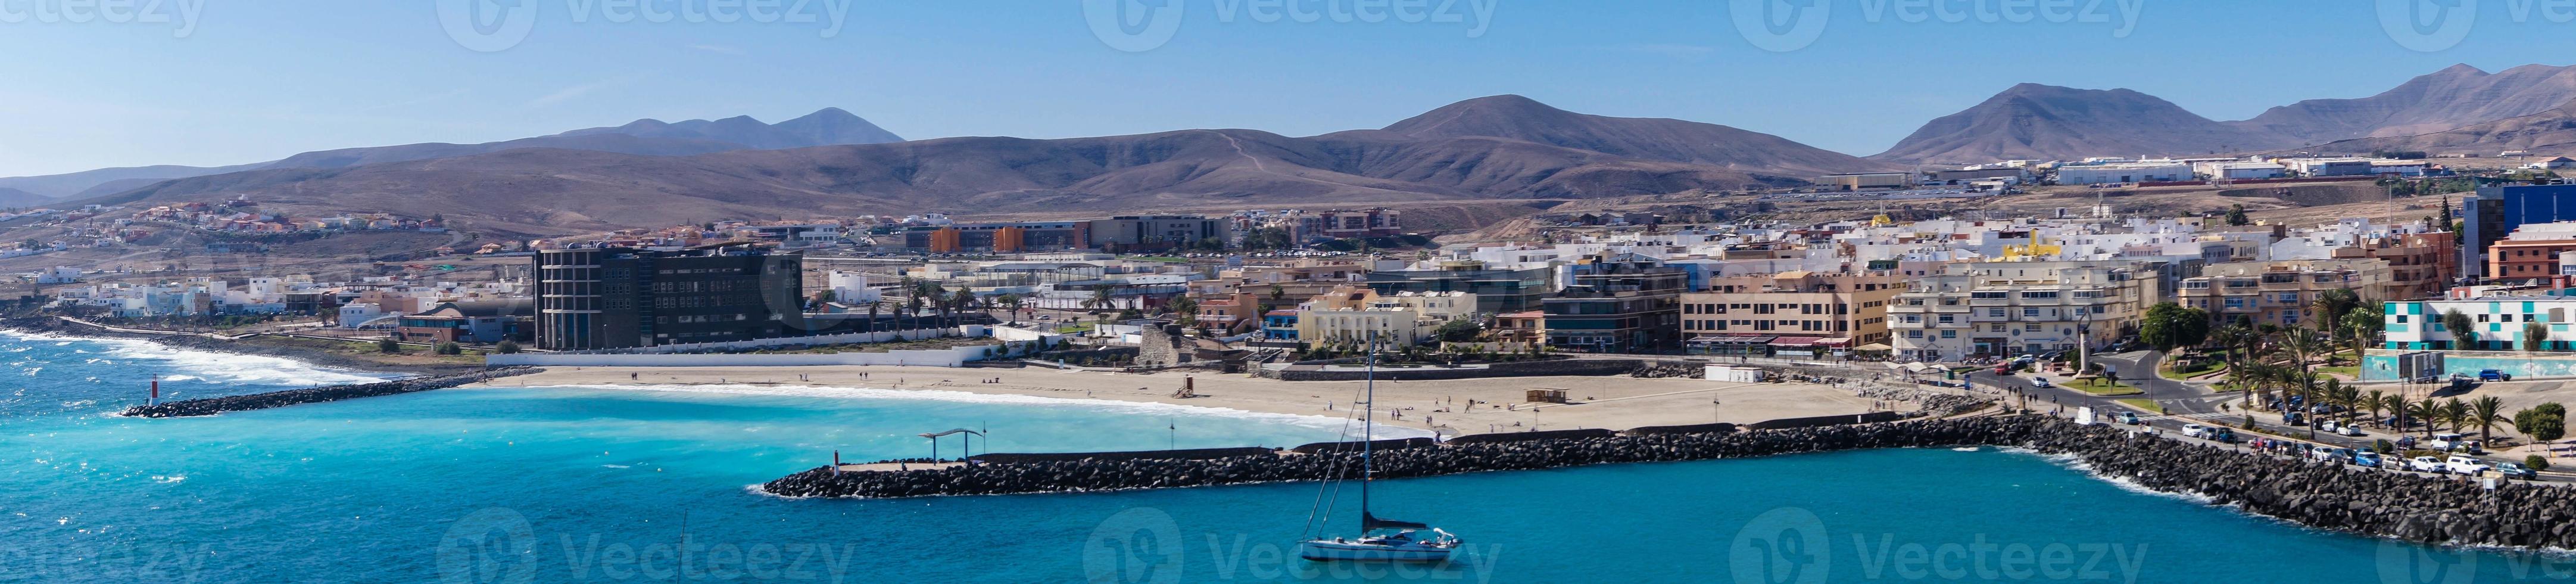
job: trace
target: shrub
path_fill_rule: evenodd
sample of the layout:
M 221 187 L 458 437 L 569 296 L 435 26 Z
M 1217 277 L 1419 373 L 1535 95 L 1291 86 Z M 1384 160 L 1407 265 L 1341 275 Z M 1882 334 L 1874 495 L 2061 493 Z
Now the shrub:
M 2549 459 L 2543 455 L 2527 455 L 2524 460 L 2524 465 L 2536 471 L 2540 471 L 2547 470 L 2550 466 Z
M 2396 450 L 2394 443 L 2386 439 L 2378 439 L 2372 445 L 2373 452 L 2386 453 L 2394 453 Z
M 383 353 L 400 353 L 402 350 L 400 343 L 392 339 L 388 338 L 386 339 L 380 339 L 376 344 L 379 351 Z
M 513 354 L 521 352 L 521 348 L 515 341 L 509 340 L 504 340 L 496 345 L 495 351 L 502 354 Z
M 440 355 L 461 355 L 462 351 L 462 347 L 458 344 L 454 342 L 441 342 L 434 346 L 434 353 Z

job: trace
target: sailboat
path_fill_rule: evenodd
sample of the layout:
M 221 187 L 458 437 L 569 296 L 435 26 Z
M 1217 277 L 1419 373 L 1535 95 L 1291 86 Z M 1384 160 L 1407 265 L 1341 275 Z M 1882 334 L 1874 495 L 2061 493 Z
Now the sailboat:
M 1373 477 L 1373 448 L 1374 368 L 1377 356 L 1377 340 L 1373 338 L 1367 360 L 1366 397 L 1360 409 L 1363 420 L 1362 461 L 1363 470 L 1360 481 L 1361 531 L 1356 538 L 1333 537 L 1328 539 L 1320 536 L 1301 542 L 1298 547 L 1300 557 L 1308 561 L 1391 562 L 1446 562 L 1461 542 L 1455 535 L 1423 523 L 1377 518 L 1369 509 L 1370 483 Z M 1320 491 L 1318 504 L 1323 503 Z

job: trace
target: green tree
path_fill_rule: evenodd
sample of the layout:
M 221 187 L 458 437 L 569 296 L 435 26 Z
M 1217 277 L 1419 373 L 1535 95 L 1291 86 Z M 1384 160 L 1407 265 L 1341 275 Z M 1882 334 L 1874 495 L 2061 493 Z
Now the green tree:
M 2452 432 L 2464 432 L 2468 423 L 2473 419 L 2472 410 L 2467 402 L 2457 397 L 2453 397 L 2440 406 L 2441 414 L 2440 418 L 2451 426 Z
M 2170 301 L 2151 306 L 2143 317 L 2140 330 L 2140 338 L 2161 352 L 2169 352 L 2178 347 L 2193 346 L 2206 342 L 2209 334 L 2209 317 L 2206 311 L 2183 307 Z
M 2475 324 L 2469 316 L 2456 309 L 2451 309 L 2443 312 L 2441 324 L 2453 338 L 2452 350 L 2473 350 L 2477 348 L 2477 334 L 2475 330 Z
M 2523 434 L 2536 442 L 2550 442 L 2565 437 L 2565 407 L 2555 402 L 2549 402 L 2518 411 L 2513 416 L 2513 424 L 2516 431 Z
M 505 340 L 499 342 L 495 347 L 495 351 L 502 354 L 515 354 L 521 352 L 522 348 L 519 344 L 512 340 Z
M 1199 307 L 1197 302 L 1186 293 L 1175 297 L 1167 306 L 1175 315 L 1175 322 L 1185 327 L 1195 328 L 1199 323 L 1197 312 Z
M 402 347 L 398 341 L 390 338 L 381 339 L 376 343 L 378 350 L 382 353 L 401 353 Z
M 2547 345 L 2551 331 L 2547 324 L 2539 322 L 2527 322 L 2523 325 L 2521 344 L 2524 351 L 2536 353 L 2542 351 Z
M 1482 332 L 1482 325 L 1472 319 L 1464 318 L 1457 318 L 1444 323 L 1437 328 L 1435 333 L 1441 341 L 1459 343 L 1476 341 Z
M 2362 301 L 2356 292 L 2350 289 L 2333 289 L 2319 293 L 2315 300 L 2311 302 L 2312 324 L 2320 333 L 2335 335 L 2340 325 L 2340 319 L 2346 314 L 2362 305 Z
M 2227 225 L 2236 226 L 2250 225 L 2252 222 L 2246 213 L 2243 204 L 2233 204 L 2225 215 L 2225 221 Z
M 462 346 L 454 342 L 442 342 L 435 345 L 433 349 L 434 353 L 440 355 L 460 355 L 462 352 Z

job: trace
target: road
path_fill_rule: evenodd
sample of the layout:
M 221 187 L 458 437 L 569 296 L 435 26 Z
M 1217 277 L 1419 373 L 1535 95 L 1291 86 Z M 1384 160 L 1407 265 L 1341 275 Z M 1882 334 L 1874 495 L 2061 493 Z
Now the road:
M 2052 383 L 2051 387 L 2039 388 L 2028 374 L 1998 375 L 1983 367 L 1966 374 L 1977 386 L 1998 388 L 2030 395 L 2030 408 L 2046 412 L 2060 405 L 2070 411 L 2079 406 L 2089 406 L 2105 417 L 2136 410 L 2118 401 L 2125 399 L 2151 399 L 2164 408 L 2168 415 L 2140 415 L 2141 421 L 2147 426 L 2179 435 L 2184 424 L 2237 427 L 2246 415 L 2241 409 L 2230 412 L 2218 410 L 2220 404 L 2240 394 L 2217 393 L 2183 382 L 2163 378 L 2152 373 L 2160 355 L 2151 350 L 2094 357 L 2119 376 L 2119 380 L 2145 392 L 2137 395 L 2098 396 Z M 2377 439 L 2397 440 L 2400 436 L 2382 431 L 2368 431 L 2362 436 L 2343 436 L 2320 432 L 2308 442 L 2349 449 L 2369 448 Z M 2289 434 L 2304 434 L 2304 428 L 2283 428 L 2277 415 L 2255 414 L 2267 430 Z M 2557 482 L 2576 480 L 2576 475 L 2561 470 L 2543 473 L 2543 480 Z M 2240 439 L 2273 438 L 2263 434 L 2239 431 Z M 2039 374 L 2056 382 L 2066 378 L 2057 375 Z

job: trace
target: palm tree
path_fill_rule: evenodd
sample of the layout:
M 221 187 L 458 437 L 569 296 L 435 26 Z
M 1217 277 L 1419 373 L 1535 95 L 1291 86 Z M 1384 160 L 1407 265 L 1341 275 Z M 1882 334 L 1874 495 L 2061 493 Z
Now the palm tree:
M 2406 432 L 2412 421 L 2421 416 L 2420 411 L 2414 403 L 2404 401 L 2401 396 L 2392 395 L 2387 398 L 2389 408 L 2392 414 L 2396 418 L 2390 430 L 2401 435 Z
M 876 323 L 883 306 L 883 298 L 867 303 L 867 308 L 869 316 L 868 324 L 866 326 L 866 332 L 873 332 Z
M 979 304 L 979 298 L 968 288 L 962 287 L 956 291 L 951 299 L 951 304 L 955 313 L 952 317 L 951 326 L 960 324 L 954 320 L 955 316 L 961 316 L 964 311 L 976 309 Z
M 2442 405 L 2436 400 L 2429 396 L 2413 404 L 2414 413 L 2425 422 L 2425 436 L 2428 440 L 2436 429 L 2437 422 L 2442 419 L 2441 415 Z
M 2323 395 L 2329 403 L 2339 408 L 2344 425 L 2350 425 L 2358 409 L 2360 395 L 2357 388 L 2343 385 L 2337 379 L 2327 379 L 2324 383 Z
M 2504 407 L 2504 400 L 2491 395 L 2469 403 L 2469 423 L 2478 424 L 2478 441 L 2490 444 L 2495 444 L 2495 426 L 2505 422 Z
M 2351 346 L 2357 360 L 2383 329 L 2385 317 L 2376 305 L 2363 305 L 2345 314 L 2342 319 L 2343 323 L 2344 337 Z
M 1114 296 L 1110 288 L 1103 286 L 1094 289 L 1092 295 L 1081 302 L 1081 306 L 1096 315 L 1102 310 L 1112 307 L 1114 303 Z
M 2370 420 L 2375 422 L 2382 419 L 2380 414 L 2393 403 L 2391 397 L 2382 390 L 2372 389 L 2362 396 L 2358 407 L 2365 408 L 2370 412 Z
M 2452 432 L 2463 432 L 2466 424 L 2472 417 L 2468 404 L 2462 399 L 2455 397 L 2447 401 L 2441 406 L 2443 419 L 2452 426 Z

